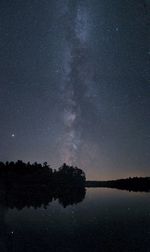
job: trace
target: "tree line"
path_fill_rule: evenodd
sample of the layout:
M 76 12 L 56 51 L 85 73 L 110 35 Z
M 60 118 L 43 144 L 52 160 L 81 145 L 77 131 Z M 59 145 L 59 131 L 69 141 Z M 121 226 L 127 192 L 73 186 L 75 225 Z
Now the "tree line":
M 128 177 L 130 178 L 114 180 L 104 181 L 86 181 L 86 187 L 101 187 L 114 188 L 124 190 L 133 191 L 137 192 L 138 191 L 142 191 L 149 192 L 150 190 L 150 177 L 132 177 L 134 178 Z
M 20 160 L 16 161 L 18 162 L 0 162 L 0 178 L 1 184 L 4 184 L 8 186 L 13 186 L 15 187 L 19 185 L 21 186 L 26 185 L 31 185 L 33 186 L 38 184 L 42 186 L 46 185 L 48 186 L 55 187 L 59 186 L 60 187 L 64 186 L 77 187 L 84 186 L 85 184 L 86 179 L 85 174 L 82 170 L 76 167 L 70 166 L 64 163 L 58 170 L 50 168 L 46 161 L 44 164 L 40 164 L 36 162 L 32 164 L 30 162 L 26 163 Z
M 57 170 L 52 168 L 46 163 L 40 164 L 36 162 L 32 164 L 30 162 L 26 163 L 20 160 L 16 162 L 0 162 L 0 204 L 5 205 L 4 207 L 21 209 L 26 206 L 29 207 L 33 206 L 35 208 L 43 206 L 45 207 L 54 200 L 58 200 L 59 203 L 64 207 L 69 205 L 76 204 L 84 199 L 86 191 L 85 188 L 85 180 L 86 182 L 85 174 L 82 170 L 76 167 L 71 166 L 64 164 Z

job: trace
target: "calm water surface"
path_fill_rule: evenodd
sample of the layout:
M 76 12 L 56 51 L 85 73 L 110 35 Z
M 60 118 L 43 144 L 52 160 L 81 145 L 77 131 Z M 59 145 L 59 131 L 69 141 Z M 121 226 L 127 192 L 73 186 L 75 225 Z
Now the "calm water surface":
M 78 252 L 82 251 L 91 252 L 110 251 L 119 252 L 123 251 L 128 252 L 132 251 L 139 252 L 141 251 L 146 252 L 150 251 L 150 193 L 144 193 L 121 191 L 116 189 L 90 188 L 87 189 L 85 199 L 81 202 L 75 205 L 70 205 L 65 208 L 57 201 L 50 202 L 46 210 L 44 207 L 35 209 L 32 207 L 28 208 L 26 207 L 21 210 L 13 209 L 9 209 L 4 206 L 0 206 L 0 251 L 3 252 L 5 251 L 22 252 Z

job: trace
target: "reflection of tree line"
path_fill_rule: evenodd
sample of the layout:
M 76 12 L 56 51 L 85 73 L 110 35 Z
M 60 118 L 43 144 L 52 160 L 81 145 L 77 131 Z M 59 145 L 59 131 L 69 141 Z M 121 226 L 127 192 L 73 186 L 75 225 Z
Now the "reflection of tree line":
M 86 187 L 103 187 L 114 188 L 124 190 L 133 191 L 137 192 L 138 191 L 149 192 L 150 190 L 150 177 L 134 177 L 132 178 L 122 179 L 107 181 L 86 181 Z
M 68 166 L 65 164 L 56 171 L 51 168 L 45 162 L 43 165 L 35 163 L 33 164 L 27 163 L 27 164 L 21 161 L 17 161 L 16 163 L 12 162 L 0 163 L 0 202 L 6 206 L 12 208 L 17 207 L 15 208 L 21 209 L 26 206 L 28 207 L 32 206 L 36 208 L 42 206 L 42 205 L 46 207 L 51 201 L 58 199 L 59 203 L 65 207 L 71 204 L 76 204 L 84 199 L 85 195 L 85 176 L 84 172 L 80 169 L 76 167 Z
M 47 205 L 54 200 L 58 200 L 59 203 L 64 207 L 68 206 L 69 205 L 76 204 L 80 202 L 84 199 L 85 195 L 85 188 L 69 188 L 71 189 L 65 188 L 44 188 L 40 186 L 39 186 L 37 190 L 37 187 L 27 186 L 29 187 L 15 188 L 9 188 L 9 190 L 5 191 L 3 197 L 1 197 L 1 204 L 3 204 L 7 207 L 10 208 L 14 208 L 21 209 L 25 207 L 31 207 L 31 206 L 35 208 L 42 207 L 42 206 L 46 208 Z

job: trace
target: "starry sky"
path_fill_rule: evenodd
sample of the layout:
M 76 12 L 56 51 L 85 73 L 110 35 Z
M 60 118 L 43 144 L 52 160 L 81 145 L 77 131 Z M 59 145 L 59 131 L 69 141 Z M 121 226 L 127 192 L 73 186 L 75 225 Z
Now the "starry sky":
M 64 162 L 77 166 L 84 170 L 88 179 L 110 179 L 133 176 L 150 176 L 150 158 L 149 154 L 150 146 L 150 107 L 149 58 L 150 54 L 149 41 L 149 16 L 150 0 L 91 0 L 0 0 L 0 161 L 6 161 L 17 160 L 42 162 L 47 161 L 53 168 L 57 168 Z

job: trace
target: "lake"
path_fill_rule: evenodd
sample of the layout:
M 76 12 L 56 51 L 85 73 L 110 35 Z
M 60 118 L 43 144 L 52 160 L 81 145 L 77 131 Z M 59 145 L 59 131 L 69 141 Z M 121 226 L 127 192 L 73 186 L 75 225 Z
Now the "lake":
M 57 199 L 49 203 L 47 207 L 43 206 L 35 209 L 34 207 L 25 207 L 20 210 L 16 208 L 11 209 L 3 205 L 0 206 L 0 251 L 3 252 L 56 252 L 78 252 L 82 251 L 91 252 L 102 252 L 108 251 L 121 252 L 123 251 L 128 252 L 132 251 L 137 252 L 141 251 L 146 252 L 150 252 L 150 194 L 142 192 L 130 192 L 116 189 L 98 188 L 88 188 L 84 199 L 80 202 L 76 204 L 70 205 L 69 204 L 65 207 L 59 203 Z

